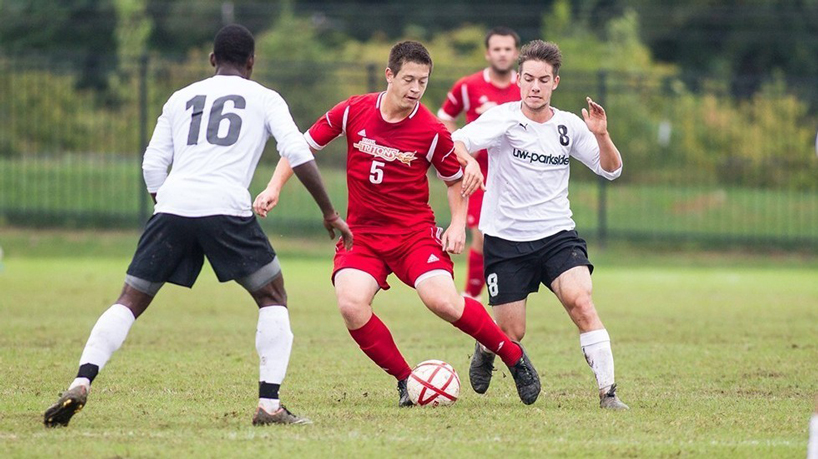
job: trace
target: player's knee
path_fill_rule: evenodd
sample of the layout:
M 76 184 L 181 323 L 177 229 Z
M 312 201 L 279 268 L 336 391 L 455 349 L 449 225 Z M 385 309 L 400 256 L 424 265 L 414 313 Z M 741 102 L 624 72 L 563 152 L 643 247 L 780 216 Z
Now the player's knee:
M 428 299 L 424 302 L 428 309 L 440 317 L 450 322 L 455 322 L 462 316 L 464 308 L 462 297 L 458 295 L 452 298 L 436 297 L 428 301 Z
M 583 322 L 590 322 L 596 320 L 597 316 L 597 312 L 596 311 L 590 295 L 581 295 L 575 299 L 571 308 L 572 314 L 576 320 Z
M 358 298 L 353 295 L 338 295 L 338 308 L 341 315 L 347 324 L 357 324 L 366 316 L 368 316 L 369 306 L 367 303 Z
M 520 323 L 515 322 L 511 323 L 504 323 L 498 324 L 503 332 L 511 339 L 515 341 L 521 341 L 524 337 L 526 332 L 526 328 L 525 323 Z

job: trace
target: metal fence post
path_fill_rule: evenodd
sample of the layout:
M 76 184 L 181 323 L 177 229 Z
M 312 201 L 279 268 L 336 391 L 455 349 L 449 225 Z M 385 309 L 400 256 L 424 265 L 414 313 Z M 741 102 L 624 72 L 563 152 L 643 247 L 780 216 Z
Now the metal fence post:
M 138 185 L 138 191 L 140 198 L 138 219 L 140 227 L 144 226 L 148 219 L 149 214 L 148 205 L 148 195 L 144 187 L 141 171 L 141 167 L 142 157 L 148 145 L 147 120 L 147 72 L 149 60 L 148 55 L 144 53 L 139 60 L 139 143 L 141 150 L 137 156 L 139 163 L 140 179 L 137 181 Z
M 605 247 L 607 240 L 607 180 L 603 177 L 597 176 L 598 192 L 598 199 L 597 232 L 598 242 L 601 247 Z M 606 103 L 607 81 L 607 72 L 603 70 L 598 73 L 598 89 L 597 102 L 604 107 Z

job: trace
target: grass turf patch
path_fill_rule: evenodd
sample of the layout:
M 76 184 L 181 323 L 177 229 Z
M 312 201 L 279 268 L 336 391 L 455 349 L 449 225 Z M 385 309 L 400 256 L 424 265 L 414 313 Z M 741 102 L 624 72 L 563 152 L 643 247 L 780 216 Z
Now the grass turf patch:
M 633 408 L 624 414 L 599 411 L 592 376 L 580 353 L 576 330 L 547 289 L 529 299 L 526 345 L 543 379 L 543 394 L 533 407 L 520 404 L 507 370 L 498 371 L 487 396 L 477 396 L 468 387 L 468 363 L 472 340 L 426 311 L 412 290 L 392 279 L 393 289 L 377 294 L 374 307 L 391 329 L 409 364 L 432 358 L 447 360 L 458 370 L 463 381 L 462 399 L 452 407 L 398 409 L 395 381 L 373 365 L 349 337 L 336 310 L 329 279 L 330 258 L 298 255 L 299 247 L 282 254 L 296 340 L 281 398 L 294 412 L 313 418 L 315 425 L 304 428 L 254 428 L 249 424 L 255 402 L 258 365 L 253 342 L 257 315 L 252 299 L 236 284 L 220 285 L 206 268 L 192 292 L 172 285 L 163 289 L 95 383 L 86 408 L 75 417 L 68 429 L 44 430 L 41 414 L 74 377 L 78 357 L 94 321 L 117 297 L 128 255 L 102 258 L 7 257 L 0 281 L 0 457 L 56 456 L 255 456 L 266 451 L 303 456 L 421 456 L 435 447 L 454 457 L 485 455 L 614 456 L 804 457 L 808 420 L 818 388 L 815 363 L 818 359 L 818 285 L 814 266 L 772 267 L 675 266 L 671 264 L 600 264 L 594 279 L 596 304 L 612 337 L 620 395 Z

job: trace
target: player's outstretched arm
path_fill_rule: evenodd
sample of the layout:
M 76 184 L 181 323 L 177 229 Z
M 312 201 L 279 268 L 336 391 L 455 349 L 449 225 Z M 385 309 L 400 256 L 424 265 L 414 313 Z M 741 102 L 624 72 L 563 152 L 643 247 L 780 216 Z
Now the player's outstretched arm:
M 586 97 L 588 108 L 582 108 L 582 114 L 586 124 L 590 131 L 594 134 L 600 149 L 600 165 L 606 172 L 613 172 L 622 167 L 621 155 L 617 148 L 610 137 L 607 128 L 607 119 L 605 111 L 603 107 L 595 102 L 590 97 Z
M 287 159 L 282 156 L 279 161 L 272 177 L 266 188 L 254 199 L 253 207 L 256 213 L 263 218 L 267 216 L 268 212 L 276 206 L 279 200 L 281 190 L 286 183 L 293 175 L 293 171 Z
M 295 167 L 291 170 L 298 178 L 309 192 L 318 205 L 322 212 L 324 217 L 324 225 L 328 232 L 331 239 L 335 239 L 335 230 L 339 231 L 343 239 L 346 250 L 351 250 L 353 243 L 353 235 L 346 222 L 342 219 L 334 208 L 323 184 L 321 176 L 314 159 Z
M 461 193 L 465 198 L 472 194 L 479 188 L 485 191 L 484 177 L 477 162 L 468 151 L 462 141 L 454 141 L 455 154 L 459 162 L 464 169 L 464 173 L 462 183 Z
M 443 249 L 450 253 L 457 254 L 462 252 L 466 243 L 466 233 L 465 229 L 468 203 L 468 197 L 463 196 L 461 189 L 463 181 L 462 180 L 449 181 L 445 182 L 447 186 L 447 195 L 451 213 L 451 222 L 449 226 L 442 236 L 441 240 Z

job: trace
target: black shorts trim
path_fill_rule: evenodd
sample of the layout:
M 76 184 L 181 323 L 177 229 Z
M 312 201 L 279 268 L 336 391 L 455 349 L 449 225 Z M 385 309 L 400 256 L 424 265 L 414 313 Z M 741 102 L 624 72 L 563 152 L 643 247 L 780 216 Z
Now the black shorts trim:
M 566 230 L 539 240 L 522 242 L 511 241 L 496 237 L 484 235 L 484 269 L 490 305 L 504 304 L 525 299 L 530 293 L 537 292 L 541 283 L 550 289 L 554 280 L 566 271 L 577 266 L 587 266 L 592 274 L 594 268 L 588 258 L 587 245 L 584 239 L 580 238 L 575 230 Z
M 127 271 L 129 275 L 152 282 L 167 282 L 186 287 L 192 287 L 200 272 L 206 256 L 221 283 L 249 276 L 274 260 L 275 252 L 254 216 L 242 217 L 220 215 L 203 217 L 184 217 L 160 212 L 151 217 L 139 241 L 135 254 Z

